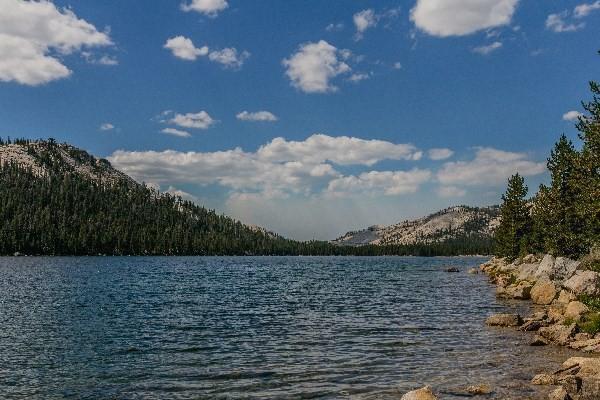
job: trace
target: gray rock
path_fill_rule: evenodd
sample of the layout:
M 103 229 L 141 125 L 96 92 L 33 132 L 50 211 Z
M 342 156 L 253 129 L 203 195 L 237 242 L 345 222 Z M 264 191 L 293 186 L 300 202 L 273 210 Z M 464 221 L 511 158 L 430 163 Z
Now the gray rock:
M 527 280 L 531 281 L 535 281 L 536 279 L 536 272 L 538 268 L 538 264 L 532 263 L 530 263 L 525 264 L 521 264 L 518 269 L 518 275 L 517 279 L 520 281 Z
M 564 282 L 563 287 L 568 290 L 572 293 L 577 296 L 585 294 L 594 296 L 596 295 L 600 295 L 600 274 L 593 271 L 577 271 L 574 275 L 566 281 Z
M 549 341 L 542 337 L 538 335 L 536 335 L 530 343 L 530 346 L 545 346 L 549 344 Z
M 572 277 L 575 273 L 580 262 L 566 258 L 562 257 L 558 257 L 555 261 L 553 274 L 551 276 L 552 279 L 561 282 L 566 280 Z
M 549 400 L 569 400 L 570 398 L 567 392 L 563 387 L 559 387 L 550 393 L 548 397 Z
M 496 314 L 489 316 L 486 320 L 486 325 L 490 326 L 494 326 L 513 327 L 520 326 L 523 322 L 521 317 L 517 314 L 509 314 L 505 313 L 503 314 Z
M 540 278 L 544 277 L 552 278 L 554 271 L 555 258 L 551 254 L 546 254 L 540 263 L 537 269 L 534 274 L 535 278 Z

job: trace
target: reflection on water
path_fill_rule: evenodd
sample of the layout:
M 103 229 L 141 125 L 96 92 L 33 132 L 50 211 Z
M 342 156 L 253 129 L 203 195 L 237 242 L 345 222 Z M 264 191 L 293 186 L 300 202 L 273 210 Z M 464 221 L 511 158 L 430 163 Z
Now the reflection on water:
M 483 327 L 485 315 L 525 305 L 498 303 L 485 277 L 468 275 L 466 270 L 484 260 L 475 258 L 337 258 L 306 257 L 294 258 L 0 258 L 0 398 L 180 399 L 197 398 L 399 398 L 401 393 L 428 384 L 448 399 L 458 398 L 465 385 L 487 383 L 494 388 L 493 398 L 535 396 L 534 388 L 528 383 L 533 375 L 564 360 L 558 349 L 532 349 L 527 344 L 528 337 L 515 331 Z M 460 267 L 462 273 L 448 274 L 443 271 L 448 264 Z

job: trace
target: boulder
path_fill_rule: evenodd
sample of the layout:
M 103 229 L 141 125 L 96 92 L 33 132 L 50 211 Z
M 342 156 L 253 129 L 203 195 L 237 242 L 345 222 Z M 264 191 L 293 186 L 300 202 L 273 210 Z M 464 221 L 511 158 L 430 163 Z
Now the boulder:
M 558 387 L 560 388 L 557 388 L 548 395 L 548 399 L 551 400 L 569 400 L 570 398 L 567 392 L 563 387 Z
M 600 339 L 588 339 L 586 340 L 576 340 L 570 343 L 569 342 L 569 347 L 578 350 L 586 352 L 600 352 Z
M 461 271 L 456 267 L 448 267 L 450 268 L 446 268 L 445 271 L 451 273 L 456 273 Z
M 547 374 L 538 374 L 532 379 L 531 383 L 535 385 L 553 385 L 556 383 L 556 379 L 554 376 Z
M 577 261 L 562 257 L 558 257 L 555 261 L 553 274 L 551 275 L 551 279 L 562 282 L 572 277 L 575 273 L 580 263 Z
M 543 327 L 538 330 L 538 334 L 542 337 L 552 342 L 563 346 L 569 343 L 577 332 L 577 325 L 574 323 L 570 325 L 563 325 L 559 324 L 553 325 L 547 327 Z
M 551 254 L 546 254 L 538 266 L 533 276 L 538 279 L 545 277 L 552 279 L 554 271 L 555 258 Z
M 600 295 L 600 276 L 597 272 L 591 271 L 576 271 L 576 273 L 570 278 L 564 282 L 563 287 L 572 293 L 577 296 L 585 294 L 594 296 L 596 295 Z
M 566 305 L 572 301 L 576 300 L 576 296 L 569 292 L 563 289 L 564 290 L 561 290 L 558 297 L 556 301 L 560 304 L 562 304 Z
M 535 335 L 533 339 L 530 343 L 530 346 L 545 346 L 549 344 L 548 340 L 538 335 Z
M 429 386 L 427 386 L 420 389 L 408 392 L 401 397 L 401 400 L 437 400 L 438 398 L 434 395 Z
M 578 301 L 571 301 L 566 307 L 564 314 L 565 319 L 570 319 L 574 321 L 580 321 L 583 314 L 589 311 L 589 308 L 584 304 Z
M 525 332 L 531 332 L 536 331 L 545 326 L 548 326 L 548 323 L 544 321 L 536 320 L 529 320 L 524 322 L 524 324 L 519 327 L 519 330 Z
M 528 264 L 521 264 L 518 268 L 518 274 L 517 279 L 521 281 L 525 280 L 534 281 L 536 280 L 536 272 L 538 268 L 538 264 L 532 263 L 533 264 L 526 263 Z
M 522 258 L 522 262 L 525 263 L 534 263 L 538 261 L 537 257 L 536 256 L 532 254 L 528 254 Z
M 497 296 L 507 298 L 523 300 L 527 300 L 530 299 L 530 295 L 531 289 L 533 285 L 529 282 L 525 281 L 521 281 L 521 282 L 514 284 L 509 285 L 505 288 L 497 287 Z
M 582 377 L 595 376 L 600 376 L 600 358 L 580 357 L 571 357 L 565 361 L 562 365 L 563 370 L 569 369 L 573 369 L 578 366 L 576 375 Z
M 548 315 L 548 321 L 554 323 L 562 323 L 564 320 L 564 312 L 566 307 L 564 305 L 558 304 L 554 304 L 549 307 L 547 311 Z
M 549 305 L 553 301 L 556 296 L 556 287 L 552 281 L 548 280 L 540 280 L 532 287 L 530 293 L 532 301 L 536 304 Z
M 513 327 L 520 326 L 523 322 L 521 317 L 517 314 L 509 314 L 505 313 L 503 314 L 496 314 L 489 316 L 486 320 L 486 325 L 490 326 L 494 326 Z
M 490 386 L 485 384 L 480 384 L 478 385 L 472 385 L 467 387 L 466 390 L 467 393 L 473 395 L 485 395 L 491 393 L 492 390 Z

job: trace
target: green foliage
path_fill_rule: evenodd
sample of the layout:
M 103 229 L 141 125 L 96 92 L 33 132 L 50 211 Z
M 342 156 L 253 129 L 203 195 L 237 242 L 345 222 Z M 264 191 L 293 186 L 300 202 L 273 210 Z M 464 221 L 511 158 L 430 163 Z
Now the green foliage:
M 547 164 L 552 177 L 550 186 L 541 185 L 538 192 L 531 202 L 531 216 L 524 216 L 527 206 L 525 198 L 526 189 L 521 177 L 513 176 L 510 180 L 501 210 L 502 221 L 496 232 L 496 251 L 498 255 L 514 258 L 525 252 L 540 252 L 576 258 L 588 253 L 596 245 L 600 244 L 600 84 L 591 81 L 592 101 L 582 104 L 588 115 L 580 117 L 576 126 L 580 133 L 579 137 L 582 141 L 581 151 L 577 151 L 572 142 L 562 135 L 552 151 Z M 589 269 L 600 270 L 598 262 L 590 262 Z
M 578 324 L 580 330 L 591 335 L 595 335 L 596 333 L 600 332 L 600 313 L 592 313 L 585 316 L 583 321 Z
M 495 237 L 496 241 L 496 255 L 504 257 L 515 258 L 523 253 L 527 253 L 529 249 L 533 222 L 530 215 L 529 208 L 526 198 L 528 188 L 524 183 L 524 179 L 518 173 L 509 178 L 507 191 L 502 197 L 503 202 L 500 209 L 501 218 L 501 222 L 496 231 Z
M 583 295 L 579 296 L 578 300 L 590 308 L 590 310 L 600 312 L 600 297 L 598 296 Z

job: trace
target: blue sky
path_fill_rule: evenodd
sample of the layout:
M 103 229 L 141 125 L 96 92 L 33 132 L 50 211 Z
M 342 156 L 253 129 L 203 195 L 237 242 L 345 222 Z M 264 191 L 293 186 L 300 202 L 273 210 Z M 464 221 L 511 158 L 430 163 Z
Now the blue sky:
M 580 101 L 588 98 L 587 81 L 598 77 L 600 24 L 600 1 L 446 0 L 376 1 L 242 1 L 238 0 L 25 2 L 17 0 L 0 0 L 0 136 L 53 137 L 110 159 L 116 167 L 164 191 L 172 191 L 237 218 L 298 239 L 331 239 L 349 230 L 375 224 L 387 224 L 429 213 L 454 204 L 488 205 L 498 203 L 507 177 L 517 171 L 525 175 L 532 190 L 547 179 L 543 163 L 560 133 L 576 138 L 572 120 L 581 109 Z

